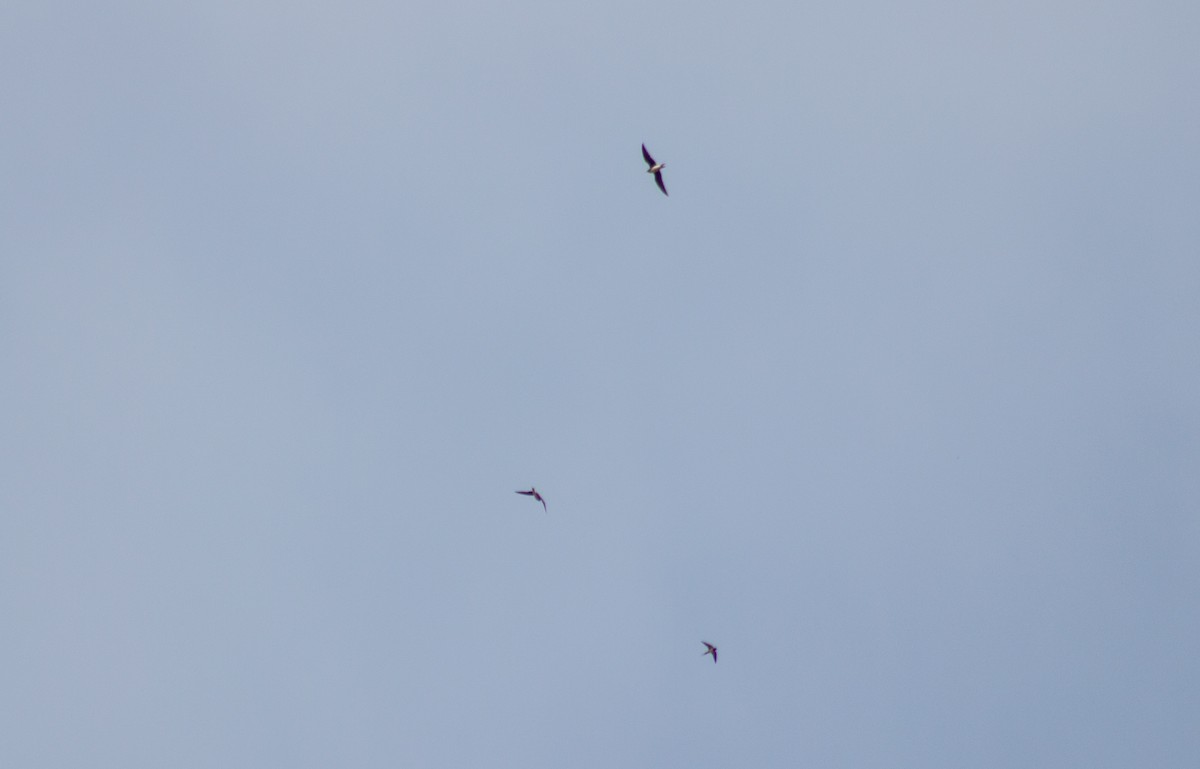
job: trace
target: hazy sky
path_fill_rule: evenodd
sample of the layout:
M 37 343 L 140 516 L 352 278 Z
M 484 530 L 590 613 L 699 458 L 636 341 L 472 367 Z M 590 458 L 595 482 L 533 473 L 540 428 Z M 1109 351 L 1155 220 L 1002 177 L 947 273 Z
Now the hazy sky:
M 0 11 L 0 764 L 25 769 L 385 767 L 1195 768 L 1200 744 L 1200 6 L 1193 2 L 815 3 L 308 2 L 76 3 L 15 0 Z M 664 198 L 639 157 L 642 141 L 666 167 Z M 512 492 L 533 485 L 550 508 Z

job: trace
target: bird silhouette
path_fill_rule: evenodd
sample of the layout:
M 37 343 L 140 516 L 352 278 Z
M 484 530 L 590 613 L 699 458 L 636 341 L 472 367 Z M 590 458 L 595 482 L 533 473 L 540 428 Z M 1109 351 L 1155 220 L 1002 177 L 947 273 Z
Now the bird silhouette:
M 713 658 L 714 664 L 717 662 L 718 652 L 717 647 L 707 642 L 702 641 L 703 645 L 707 647 L 707 649 L 702 656 L 709 655 L 711 654 Z
M 642 146 L 642 151 L 645 162 L 649 165 L 647 172 L 652 173 L 658 186 L 664 195 L 668 195 L 662 176 L 661 170 L 665 167 L 665 163 L 657 163 L 650 154 L 643 143 Z
M 531 487 L 531 489 L 527 491 L 519 491 L 514 492 L 522 495 L 531 496 L 542 503 L 545 512 L 548 512 L 545 501 L 541 494 L 537 491 L 535 487 Z

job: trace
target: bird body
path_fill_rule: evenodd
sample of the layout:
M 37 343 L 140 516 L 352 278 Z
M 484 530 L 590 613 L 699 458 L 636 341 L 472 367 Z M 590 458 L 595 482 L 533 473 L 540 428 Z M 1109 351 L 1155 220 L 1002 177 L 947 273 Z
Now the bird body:
M 718 651 L 717 647 L 707 642 L 701 641 L 706 648 L 706 650 L 702 656 L 710 655 L 713 657 L 714 665 L 717 661 Z
M 531 496 L 542 504 L 545 512 L 548 512 L 545 500 L 535 487 L 531 487 L 531 489 L 527 491 L 523 491 L 519 490 L 515 492 L 522 495 Z
M 669 196 L 665 187 L 661 171 L 665 167 L 665 163 L 659 163 L 655 161 L 646 148 L 642 143 L 642 151 L 644 159 L 648 166 L 647 173 L 653 174 L 657 185 L 664 194 Z

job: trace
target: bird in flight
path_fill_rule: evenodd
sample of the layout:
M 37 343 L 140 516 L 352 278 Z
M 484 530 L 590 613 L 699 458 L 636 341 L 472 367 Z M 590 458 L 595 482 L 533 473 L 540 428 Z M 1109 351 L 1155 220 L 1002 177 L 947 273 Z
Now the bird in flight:
M 657 163 L 650 154 L 643 143 L 642 146 L 642 151 L 645 162 L 649 165 L 647 172 L 652 173 L 658 186 L 664 195 L 668 195 L 662 177 L 661 170 L 665 167 L 665 163 Z
M 707 649 L 702 656 L 710 655 L 711 654 L 713 658 L 714 664 L 717 662 L 718 651 L 717 647 L 707 642 L 702 641 L 703 645 L 707 647 Z
M 548 512 L 545 501 L 541 494 L 537 491 L 535 487 L 531 487 L 531 489 L 527 491 L 516 491 L 516 493 L 528 496 L 531 496 L 536 500 L 542 503 L 544 511 Z

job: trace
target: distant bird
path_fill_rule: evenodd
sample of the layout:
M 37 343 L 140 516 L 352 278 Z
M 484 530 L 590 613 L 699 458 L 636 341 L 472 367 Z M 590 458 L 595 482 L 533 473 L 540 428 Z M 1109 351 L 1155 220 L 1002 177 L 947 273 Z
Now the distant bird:
M 702 656 L 710 655 L 711 654 L 713 658 L 715 665 L 716 661 L 717 663 L 718 651 L 717 647 L 707 642 L 702 641 L 703 645 L 707 647 L 707 649 Z
M 542 503 L 544 511 L 548 512 L 545 501 L 541 494 L 532 486 L 531 489 L 527 491 L 516 491 L 515 493 L 528 496 L 532 496 L 536 500 Z
M 658 186 L 664 195 L 668 195 L 667 191 L 664 184 L 661 171 L 665 167 L 665 163 L 657 163 L 647 150 L 644 144 L 642 144 L 642 151 L 645 162 L 649 165 L 647 172 L 652 173 Z

